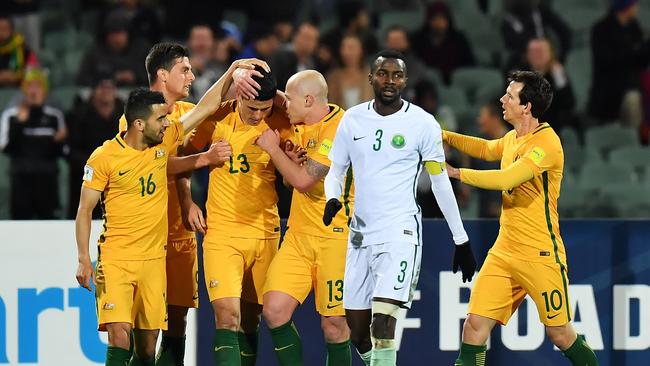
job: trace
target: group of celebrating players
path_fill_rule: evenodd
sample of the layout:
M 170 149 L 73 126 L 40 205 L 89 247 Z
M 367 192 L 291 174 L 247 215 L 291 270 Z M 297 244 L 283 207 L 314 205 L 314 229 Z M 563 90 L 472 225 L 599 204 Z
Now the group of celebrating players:
M 291 316 L 313 289 L 327 349 L 327 366 L 352 365 L 351 342 L 366 366 L 396 365 L 395 327 L 398 309 L 409 308 L 419 275 L 422 250 L 421 214 L 415 196 L 417 180 L 423 167 L 430 176 L 432 189 L 452 233 L 455 244 L 453 271 L 461 270 L 463 281 L 472 281 L 476 264 L 450 183 L 450 177 L 480 188 L 502 190 L 504 199 L 499 236 L 482 267 L 472 291 L 460 354 L 455 365 L 484 365 L 488 335 L 496 323 L 505 324 L 527 293 L 534 299 L 549 337 L 575 365 L 598 365 L 595 354 L 571 326 L 567 294 L 566 257 L 558 226 L 557 203 L 563 166 L 562 147 L 552 127 L 537 120 L 553 99 L 551 89 L 540 75 L 530 72 L 515 72 L 502 99 L 505 119 L 515 127 L 503 139 L 488 141 L 441 130 L 434 117 L 400 97 L 408 79 L 405 58 L 395 51 L 382 51 L 372 59 L 369 80 L 376 98 L 347 110 L 328 103 L 326 79 L 314 69 L 298 72 L 289 79 L 285 91 L 278 91 L 267 63 L 256 59 L 237 60 L 195 105 L 183 101 L 194 78 L 185 47 L 172 43 L 154 44 L 145 61 L 150 90 L 137 89 L 129 95 L 118 135 L 97 148 L 86 163 L 76 224 L 79 263 L 77 281 L 90 290 L 94 282 L 99 330 L 109 332 L 106 365 L 183 365 L 187 309 L 198 307 L 198 277 L 196 231 L 202 232 L 205 283 L 215 317 L 214 357 L 216 365 L 255 365 L 259 323 L 262 315 L 270 329 L 275 352 L 280 365 L 303 365 L 302 343 Z M 443 141 L 477 158 L 501 161 L 501 170 L 485 171 L 453 168 L 445 163 Z M 293 191 L 288 227 L 282 241 L 275 188 L 276 168 Z M 210 166 L 206 219 L 191 197 L 190 171 Z M 98 241 L 98 255 L 95 270 L 88 252 L 92 210 L 99 201 L 104 212 L 104 229 Z M 160 329 L 164 332 L 157 356 L 155 347 Z M 225 100 L 229 89 L 236 91 L 236 99 Z

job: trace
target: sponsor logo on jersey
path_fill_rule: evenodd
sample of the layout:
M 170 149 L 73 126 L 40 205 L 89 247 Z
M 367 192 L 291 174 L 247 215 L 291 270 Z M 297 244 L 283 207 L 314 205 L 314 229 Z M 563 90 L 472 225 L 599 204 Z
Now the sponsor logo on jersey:
M 394 148 L 399 149 L 400 149 L 405 146 L 405 140 L 404 136 L 400 134 L 397 134 L 393 136 L 391 140 L 391 144 Z

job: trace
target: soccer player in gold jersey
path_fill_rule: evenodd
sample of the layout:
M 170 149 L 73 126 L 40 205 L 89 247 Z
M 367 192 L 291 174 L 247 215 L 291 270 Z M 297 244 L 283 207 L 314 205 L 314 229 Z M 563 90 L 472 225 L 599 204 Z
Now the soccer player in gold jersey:
M 239 99 L 224 102 L 214 114 L 214 123 L 203 123 L 184 149 L 183 153 L 193 153 L 201 150 L 212 142 L 224 140 L 232 147 L 231 159 L 221 166 L 210 166 L 207 208 L 207 232 L 203 242 L 203 255 L 206 286 L 215 315 L 216 325 L 214 348 L 215 362 L 219 365 L 254 365 L 256 358 L 258 328 L 262 306 L 262 292 L 268 267 L 278 248 L 280 233 L 280 221 L 277 209 L 277 194 L 275 190 L 275 168 L 268 153 L 255 144 L 256 137 L 269 128 L 278 130 L 285 140 L 290 134 L 289 123 L 283 110 L 273 107 L 277 89 L 272 74 L 261 68 L 256 68 L 264 77 L 252 77 L 260 86 L 255 99 Z
M 557 206 L 563 172 L 563 150 L 559 137 L 549 124 L 538 120 L 552 102 L 552 88 L 538 72 L 518 71 L 511 75 L 505 94 L 501 99 L 504 119 L 515 128 L 500 139 L 486 140 L 445 131 L 443 137 L 448 144 L 474 157 L 489 161 L 501 161 L 501 170 L 458 169 L 448 166 L 448 175 L 474 187 L 502 191 L 502 209 L 499 234 L 479 273 L 471 293 L 468 314 L 463 330 L 463 343 L 455 366 L 485 366 L 487 338 L 496 323 L 505 325 L 527 294 L 536 304 L 540 320 L 545 326 L 548 337 L 558 347 L 574 366 L 593 366 L 598 364 L 595 354 L 582 337 L 577 335 L 571 323 L 571 313 L 569 308 L 566 252 L 560 233 Z
M 168 106 L 163 95 L 157 92 L 139 90 L 131 94 L 125 110 L 127 129 L 97 149 L 91 156 L 84 170 L 84 179 L 76 223 L 76 232 L 79 263 L 76 280 L 90 291 L 90 280 L 97 283 L 97 308 L 100 330 L 109 331 L 109 345 L 106 364 L 123 366 L 130 358 L 130 333 L 134 328 L 136 355 L 131 363 L 152 364 L 158 330 L 167 328 L 165 262 L 167 235 L 167 161 L 169 154 L 189 131 L 219 106 L 223 89 L 237 67 L 252 68 L 257 60 L 242 60 L 233 64 L 222 78 L 212 86 L 198 104 L 173 124 L 167 120 Z M 98 243 L 97 281 L 91 263 L 88 250 L 92 210 L 100 199 L 104 212 L 104 231 Z
M 348 234 L 348 226 L 352 205 L 352 173 L 348 170 L 344 192 L 340 198 L 345 208 L 334 217 L 332 226 L 323 225 L 322 216 L 326 203 L 323 181 L 331 164 L 328 155 L 344 110 L 340 106 L 328 104 L 326 80 L 318 71 L 306 70 L 293 75 L 288 81 L 285 93 L 287 110 L 290 121 L 294 127 L 295 143 L 306 150 L 306 162 L 301 165 L 292 160 L 280 147 L 280 136 L 276 131 L 266 130 L 257 140 L 257 145 L 267 152 L 287 183 L 294 187 L 288 226 L 280 249 L 269 269 L 264 291 L 263 312 L 265 320 L 270 329 L 276 354 L 281 365 L 303 365 L 302 342 L 291 319 L 295 310 L 314 288 L 316 309 L 321 316 L 321 325 L 327 345 L 327 366 L 351 366 L 350 331 L 346 323 L 343 301 L 343 286 Z
M 198 307 L 198 281 L 197 245 L 194 232 L 196 228 L 184 225 L 181 212 L 186 210 L 195 218 L 200 210 L 191 200 L 183 200 L 187 206 L 181 207 L 179 203 L 179 194 L 186 197 L 190 196 L 188 185 L 177 188 L 175 179 L 168 180 L 168 207 L 167 274 L 168 329 L 164 331 L 156 362 L 156 366 L 182 366 L 184 357 L 186 320 L 188 309 Z M 189 60 L 188 49 L 177 43 L 162 42 L 152 46 L 146 58 L 145 63 L 151 90 L 161 92 L 164 96 L 168 107 L 170 123 L 178 123 L 180 117 L 192 109 L 195 104 L 181 101 L 189 96 L 189 87 L 195 78 Z M 182 149 L 183 139 L 181 136 L 169 152 L 168 174 L 172 175 L 211 165 L 220 164 L 228 160 L 231 152 L 228 144 L 222 141 L 215 142 L 208 151 L 188 156 L 178 157 L 178 152 Z M 120 121 L 120 131 L 126 130 L 126 120 L 123 115 Z M 229 77 L 221 93 L 226 94 L 231 81 Z M 208 123 L 213 118 L 209 116 L 205 119 Z M 239 60 L 235 63 L 245 62 L 248 60 Z M 258 63 L 267 67 L 264 62 Z

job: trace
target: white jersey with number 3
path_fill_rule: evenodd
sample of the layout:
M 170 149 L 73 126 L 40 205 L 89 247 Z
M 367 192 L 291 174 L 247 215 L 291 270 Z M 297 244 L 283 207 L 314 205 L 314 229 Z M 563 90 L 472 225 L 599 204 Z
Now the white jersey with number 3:
M 374 100 L 353 107 L 346 112 L 339 125 L 329 157 L 333 163 L 345 166 L 351 163 L 355 182 L 355 201 L 354 214 L 350 227 L 352 244 L 362 246 L 392 242 L 421 243 L 421 218 L 420 209 L 416 201 L 416 185 L 423 162 L 428 161 L 444 162 L 441 128 L 433 116 L 417 106 L 405 101 L 399 111 L 383 117 L 374 110 Z

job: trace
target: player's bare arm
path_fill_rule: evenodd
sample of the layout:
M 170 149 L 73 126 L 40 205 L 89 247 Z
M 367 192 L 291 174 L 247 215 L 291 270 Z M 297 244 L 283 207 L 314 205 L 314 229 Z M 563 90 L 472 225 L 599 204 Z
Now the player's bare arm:
M 90 281 L 95 282 L 95 275 L 89 253 L 89 243 L 91 228 L 92 212 L 100 198 L 102 192 L 85 187 L 82 186 L 79 205 L 75 222 L 75 230 L 79 263 L 76 275 L 76 279 L 81 286 L 91 291 Z
M 252 70 L 256 65 L 270 71 L 270 69 L 266 62 L 256 59 L 241 59 L 233 62 L 229 68 L 218 81 L 213 84 L 203 96 L 195 107 L 187 113 L 182 116 L 180 120 L 183 125 L 186 134 L 195 127 L 204 119 L 218 108 L 226 91 L 229 89 L 232 82 L 233 73 L 239 68 Z
M 301 165 L 292 160 L 280 147 L 280 137 L 278 131 L 268 129 L 261 134 L 257 139 L 256 144 L 270 155 L 274 164 L 289 184 L 302 193 L 307 192 L 326 175 L 329 168 L 308 158 L 306 164 Z

